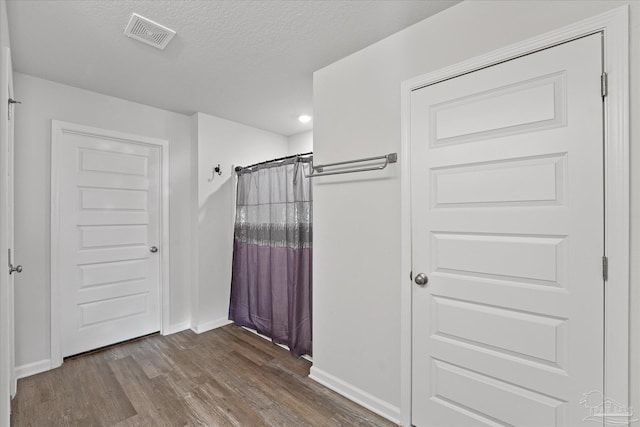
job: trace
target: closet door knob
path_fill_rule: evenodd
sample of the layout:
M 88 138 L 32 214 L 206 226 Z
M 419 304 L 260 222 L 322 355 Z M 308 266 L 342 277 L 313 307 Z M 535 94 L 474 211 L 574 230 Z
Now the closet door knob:
M 152 246 L 151 248 L 150 246 L 150 252 L 154 253 L 158 252 L 158 248 L 156 246 Z
M 428 284 L 428 277 L 427 275 L 423 273 L 419 273 L 415 278 L 415 283 L 419 285 L 424 286 Z

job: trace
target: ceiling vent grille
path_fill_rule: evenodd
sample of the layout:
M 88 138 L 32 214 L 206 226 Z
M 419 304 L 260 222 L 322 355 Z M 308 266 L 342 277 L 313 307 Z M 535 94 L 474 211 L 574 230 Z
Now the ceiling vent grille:
M 160 49 L 164 49 L 177 32 L 135 13 L 133 13 L 127 26 L 124 32 L 127 36 Z

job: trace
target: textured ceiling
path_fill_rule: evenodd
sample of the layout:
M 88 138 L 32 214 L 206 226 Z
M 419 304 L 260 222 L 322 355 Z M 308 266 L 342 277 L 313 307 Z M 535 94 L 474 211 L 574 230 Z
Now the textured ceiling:
M 313 123 L 301 124 L 295 119 L 300 113 L 312 114 L 312 72 L 457 3 L 457 1 L 412 1 L 390 0 L 356 1 L 237 1 L 47 0 L 9 0 L 7 4 L 14 66 L 17 71 L 105 94 L 185 114 L 203 112 L 285 135 L 291 135 L 311 128 Z M 177 31 L 177 35 L 163 52 L 123 36 L 123 31 L 133 11 Z

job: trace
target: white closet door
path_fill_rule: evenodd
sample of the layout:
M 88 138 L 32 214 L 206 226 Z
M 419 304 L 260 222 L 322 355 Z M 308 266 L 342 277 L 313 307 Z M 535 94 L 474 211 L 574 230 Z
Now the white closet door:
M 160 148 L 105 136 L 70 132 L 62 129 L 57 154 L 60 161 L 58 174 L 60 233 L 61 323 L 61 348 L 63 357 L 155 332 L 160 330 L 160 258 L 158 249 L 160 233 Z
M 414 91 L 411 96 L 412 259 L 414 276 L 422 273 L 429 278 L 426 285 L 413 284 L 413 358 L 412 422 L 417 426 L 579 426 L 590 413 L 581 401 L 584 393 L 603 389 L 603 291 L 602 258 L 604 249 L 603 186 L 603 113 L 600 84 L 602 58 L 601 36 L 596 34 Z

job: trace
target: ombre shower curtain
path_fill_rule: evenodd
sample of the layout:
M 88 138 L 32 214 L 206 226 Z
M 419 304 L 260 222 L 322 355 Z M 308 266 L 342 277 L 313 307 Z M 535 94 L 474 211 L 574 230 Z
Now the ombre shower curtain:
M 271 338 L 275 343 L 287 345 L 294 355 L 311 354 L 312 347 L 311 314 L 312 258 L 312 191 L 310 179 L 305 177 L 305 172 L 309 174 L 309 158 L 293 158 L 241 170 L 238 175 L 233 262 L 229 319 L 239 326 L 245 326 Z

